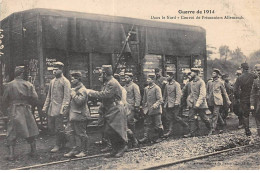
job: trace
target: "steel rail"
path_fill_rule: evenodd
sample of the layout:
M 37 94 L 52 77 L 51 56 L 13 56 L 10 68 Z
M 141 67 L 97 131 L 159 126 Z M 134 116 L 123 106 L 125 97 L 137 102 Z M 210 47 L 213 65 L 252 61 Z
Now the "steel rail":
M 108 153 L 103 153 L 105 154 L 100 154 L 89 156 L 78 158 L 74 158 L 63 160 L 51 162 L 40 164 L 39 164 L 28 166 L 16 168 L 10 169 L 13 170 L 26 170 L 36 168 L 47 166 L 59 164 L 73 161 L 84 160 L 96 158 L 108 156 L 110 154 Z M 142 149 L 144 149 L 147 147 L 144 147 L 140 148 L 135 148 L 128 151 L 134 151 Z
M 246 145 L 238 147 L 231 148 L 215 152 L 207 154 L 197 156 L 189 158 L 179 160 L 175 161 L 172 161 L 165 163 L 152 166 L 151 166 L 140 168 L 140 170 L 154 170 L 167 167 L 175 165 L 182 163 L 185 163 L 191 161 L 205 158 L 216 155 L 232 151 L 242 149 L 247 147 L 251 147 L 257 145 L 255 144 L 250 144 Z

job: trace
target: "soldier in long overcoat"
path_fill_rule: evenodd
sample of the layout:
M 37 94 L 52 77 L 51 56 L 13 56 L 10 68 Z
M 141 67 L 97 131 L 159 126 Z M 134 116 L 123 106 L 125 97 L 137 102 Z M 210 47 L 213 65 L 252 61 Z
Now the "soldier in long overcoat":
M 71 87 L 69 80 L 63 75 L 63 70 L 64 64 L 60 62 L 56 62 L 55 64 L 54 62 L 54 67 L 53 71 L 55 75 L 55 78 L 51 80 L 49 87 L 48 93 L 42 111 L 48 115 L 48 128 L 52 133 L 56 135 L 56 143 L 54 147 L 51 151 L 51 152 L 55 152 L 59 151 L 62 146 L 63 148 L 66 142 L 66 138 L 64 129 L 63 116 L 64 113 L 68 107 L 70 101 L 70 97 Z
M 89 91 L 89 95 L 90 97 L 94 97 L 102 99 L 102 105 L 100 108 L 99 112 L 103 115 L 105 123 L 105 130 L 104 130 L 111 142 L 112 146 L 112 151 L 109 156 L 112 157 L 122 157 L 124 153 L 127 149 L 127 141 L 128 143 L 127 134 L 127 120 L 124 105 L 121 100 L 122 98 L 122 93 L 121 86 L 119 83 L 113 76 L 112 66 L 110 65 L 103 65 L 102 68 L 102 72 L 103 82 L 105 82 L 104 86 L 102 90 L 103 91 L 95 91 L 91 90 Z
M 24 74 L 24 66 L 19 66 L 15 68 L 15 79 L 7 84 L 4 91 L 3 98 L 5 104 L 4 108 L 7 108 L 8 119 L 9 119 L 7 126 L 7 144 L 9 148 L 9 154 L 8 159 L 13 161 L 14 157 L 14 148 L 17 138 L 20 137 L 25 138 L 31 147 L 31 155 L 34 155 L 36 152 L 36 143 L 35 138 L 39 133 L 37 125 L 31 111 L 31 106 L 37 101 L 38 97 L 34 87 L 30 82 L 23 80 Z
M 234 87 L 234 93 L 235 99 L 239 100 L 239 104 L 240 103 L 242 119 L 246 135 L 249 136 L 251 136 L 251 132 L 249 127 L 249 123 L 250 105 L 250 94 L 254 80 L 254 79 L 258 77 L 255 74 L 249 73 L 249 67 L 247 63 L 242 63 L 241 65 L 242 71 L 242 75 L 239 76 L 236 81 Z

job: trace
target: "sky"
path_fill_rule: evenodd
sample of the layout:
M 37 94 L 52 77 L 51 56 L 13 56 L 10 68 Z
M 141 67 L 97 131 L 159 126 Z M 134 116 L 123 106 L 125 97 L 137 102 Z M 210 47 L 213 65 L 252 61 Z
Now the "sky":
M 246 56 L 248 56 L 255 51 L 260 49 L 260 0 L 0 0 L 1 4 L 0 15 L 0 20 L 15 12 L 21 11 L 34 8 L 44 8 L 65 10 L 83 12 L 100 14 L 120 16 L 165 22 L 177 23 L 200 26 L 206 29 L 206 34 L 207 44 L 212 47 L 216 47 L 216 49 L 210 48 L 217 53 L 219 46 L 226 45 L 232 50 L 233 50 L 239 47 Z M 229 16 L 235 16 L 239 17 L 243 15 L 243 19 L 238 20 L 234 19 L 214 19 L 181 19 L 181 16 L 189 17 L 196 16 L 220 17 Z M 180 9 L 182 11 L 202 11 L 202 13 L 206 10 L 214 10 L 214 14 L 179 14 Z M 176 16 L 180 19 L 167 19 L 167 16 Z M 160 17 L 160 19 L 151 19 L 151 16 Z M 162 19 L 162 15 L 166 17 L 166 19 Z M 218 53 L 213 56 L 219 56 Z

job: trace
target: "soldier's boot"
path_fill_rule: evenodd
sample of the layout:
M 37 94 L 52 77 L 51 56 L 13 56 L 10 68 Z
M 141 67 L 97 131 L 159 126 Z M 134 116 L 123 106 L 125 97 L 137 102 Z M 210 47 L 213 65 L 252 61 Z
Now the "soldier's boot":
M 14 159 L 14 146 L 10 146 L 8 147 L 9 151 L 9 154 L 6 159 L 10 161 L 13 161 Z
M 129 142 L 128 143 L 128 149 L 131 148 L 131 144 L 132 144 L 132 148 L 134 148 L 139 147 L 139 143 L 134 134 L 132 131 L 128 131 L 127 133 L 128 133 Z
M 157 139 L 153 142 L 158 143 L 163 141 L 163 139 L 162 137 L 164 136 L 163 133 L 163 129 L 161 128 L 160 127 L 157 131 L 158 135 Z
M 28 154 L 32 157 L 37 155 L 36 148 L 36 142 L 34 139 L 34 141 L 30 143 L 31 150 L 32 151 Z
M 86 153 L 89 147 L 89 142 L 88 138 L 84 137 L 82 137 L 81 140 L 81 145 L 80 152 L 74 156 L 78 158 L 79 158 L 87 156 L 86 155 Z
M 259 138 L 260 136 L 260 129 L 258 127 L 257 131 Z
M 246 136 L 251 136 L 252 134 L 249 128 L 246 128 L 245 131 Z
M 77 147 L 73 147 L 71 151 L 68 153 L 64 154 L 64 157 L 72 157 L 78 154 L 79 152 Z
M 242 118 L 240 117 L 238 117 L 239 121 L 238 129 L 242 129 L 244 127 Z
M 147 143 L 149 140 L 149 135 L 148 137 L 149 133 L 149 130 L 146 126 L 144 129 L 144 137 L 142 139 L 138 140 L 140 144 Z
M 171 121 L 169 124 L 169 128 L 167 133 L 163 135 L 165 136 L 163 137 L 167 137 L 165 138 L 169 137 L 172 133 L 173 129 L 173 123 Z
M 107 152 L 112 150 L 111 142 L 109 141 L 107 141 L 107 145 L 103 150 L 102 148 L 101 152 Z
M 125 142 L 122 147 L 117 153 L 115 156 L 117 158 L 122 157 L 124 154 L 128 149 L 127 145 Z

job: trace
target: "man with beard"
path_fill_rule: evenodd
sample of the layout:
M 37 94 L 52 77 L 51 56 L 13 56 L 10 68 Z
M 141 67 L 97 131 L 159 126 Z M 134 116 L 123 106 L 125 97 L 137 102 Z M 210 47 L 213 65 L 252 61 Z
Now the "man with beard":
M 163 103 L 162 95 L 160 87 L 155 84 L 153 78 L 154 80 L 155 75 L 151 74 L 147 76 L 147 81 L 148 85 L 144 90 L 144 94 L 142 103 L 145 116 L 146 116 L 144 122 L 144 138 L 140 139 L 140 143 L 144 143 L 149 141 L 150 136 L 150 132 L 153 128 L 155 130 L 157 135 L 156 137 L 157 139 L 153 142 L 157 143 L 162 141 L 161 137 L 163 136 L 163 127 L 161 117 L 162 112 L 162 108 L 161 104 Z
M 227 105 L 230 105 L 231 103 L 228 97 L 224 84 L 219 78 L 220 74 L 220 70 L 218 69 L 213 69 L 212 76 L 212 80 L 208 81 L 207 86 L 207 101 L 209 108 L 212 113 L 212 129 L 214 133 L 215 131 L 217 126 L 217 122 L 220 122 L 221 129 L 222 127 L 223 129 L 224 123 L 220 116 L 220 109 L 222 105 L 223 107 L 223 100 L 225 99 L 227 103 Z M 219 120 L 221 119 L 222 121 Z M 223 97 L 224 95 L 224 99 Z
M 257 129 L 258 136 L 260 137 L 260 64 L 256 64 L 255 67 L 255 69 L 258 75 L 258 78 L 254 80 L 254 81 L 251 92 L 250 101 L 251 106 L 251 110 L 254 110 L 255 112 L 255 117 Z
M 69 108 L 68 113 L 69 111 L 69 121 L 68 125 L 66 129 L 66 133 L 70 136 L 71 141 L 74 145 L 71 151 L 63 156 L 67 157 L 71 157 L 73 156 L 80 157 L 85 157 L 89 141 L 88 142 L 88 137 L 86 133 L 87 123 L 87 121 L 91 119 L 89 108 L 87 102 L 88 104 L 88 95 L 87 90 L 83 84 L 82 85 L 81 79 L 82 75 L 81 72 L 75 72 L 71 73 L 71 85 L 72 83 L 71 99 Z
M 37 125 L 31 111 L 31 105 L 34 105 L 38 98 L 37 94 L 33 85 L 27 81 L 24 80 L 24 66 L 19 66 L 15 68 L 15 79 L 7 84 L 5 88 L 3 96 L 4 104 L 4 108 L 7 108 L 7 114 L 9 120 L 7 126 L 7 145 L 9 149 L 9 156 L 6 158 L 9 160 L 14 160 L 14 147 L 16 143 L 16 139 L 19 137 L 25 138 L 28 143 L 29 143 L 31 147 L 31 151 L 30 155 L 33 156 L 36 154 L 36 143 L 35 138 L 39 133 Z
M 134 147 L 138 146 L 138 142 L 134 135 L 135 133 L 135 117 L 137 113 L 138 115 L 140 108 L 141 97 L 140 93 L 139 86 L 133 82 L 133 74 L 131 73 L 125 73 L 125 80 L 126 84 L 124 87 L 127 93 L 127 95 L 126 100 L 128 104 L 128 108 L 130 109 L 130 114 L 127 115 L 127 121 L 129 138 L 131 141 Z
M 247 136 L 251 136 L 251 132 L 249 127 L 249 123 L 250 105 L 250 94 L 254 80 L 257 76 L 251 73 L 249 73 L 249 67 L 247 63 L 242 63 L 241 65 L 242 71 L 242 75 L 239 76 L 236 81 L 234 87 L 234 93 L 235 99 L 239 100 L 241 109 L 242 120 L 245 131 L 245 133 Z
M 99 112 L 103 115 L 105 123 L 105 130 L 104 130 L 111 142 L 112 146 L 112 151 L 109 156 L 110 157 L 122 157 L 124 153 L 127 149 L 127 123 L 126 114 L 125 110 L 124 105 L 121 100 L 122 98 L 122 93 L 121 86 L 118 81 L 114 78 L 112 74 L 113 74 L 112 66 L 110 65 L 103 65 L 102 68 L 102 74 L 104 85 L 102 91 L 96 91 L 90 90 L 89 92 L 89 96 L 98 98 L 102 99 L 102 105 L 99 109 Z
M 64 128 L 63 119 L 63 115 L 66 110 L 67 110 L 70 100 L 71 86 L 69 80 L 65 77 L 63 75 L 63 70 L 64 64 L 60 62 L 56 62 L 55 64 L 54 62 L 54 67 L 53 72 L 55 76 L 55 78 L 51 80 L 49 87 L 48 93 L 42 111 L 46 114 L 47 112 L 48 118 L 48 129 L 49 129 L 51 133 L 56 135 L 56 143 L 54 147 L 51 151 L 52 152 L 58 152 L 61 148 L 65 146 L 66 142 L 66 138 Z
M 164 93 L 163 97 L 164 103 L 164 107 L 166 110 L 166 114 L 168 121 L 169 126 L 168 131 L 164 136 L 167 137 L 172 134 L 173 128 L 173 123 L 176 122 L 180 124 L 185 128 L 188 127 L 188 124 L 183 121 L 182 118 L 179 117 L 179 113 L 181 98 L 182 92 L 181 94 L 181 89 L 180 84 L 176 81 L 174 79 L 174 73 L 169 73 L 168 82 L 168 84 L 166 84 Z
M 196 130 L 192 128 L 196 125 L 193 124 L 197 122 L 194 122 L 194 116 L 199 115 L 201 119 L 209 130 L 208 135 L 211 135 L 212 133 L 212 129 L 210 121 L 206 114 L 206 110 L 208 107 L 206 100 L 206 89 L 205 82 L 199 77 L 200 71 L 200 69 L 196 68 L 191 68 L 191 79 L 192 81 L 190 82 L 191 88 L 191 92 L 189 96 L 189 103 L 191 107 L 189 111 L 189 114 L 190 130 L 189 134 L 185 135 L 185 137 L 190 137 L 195 135 Z

